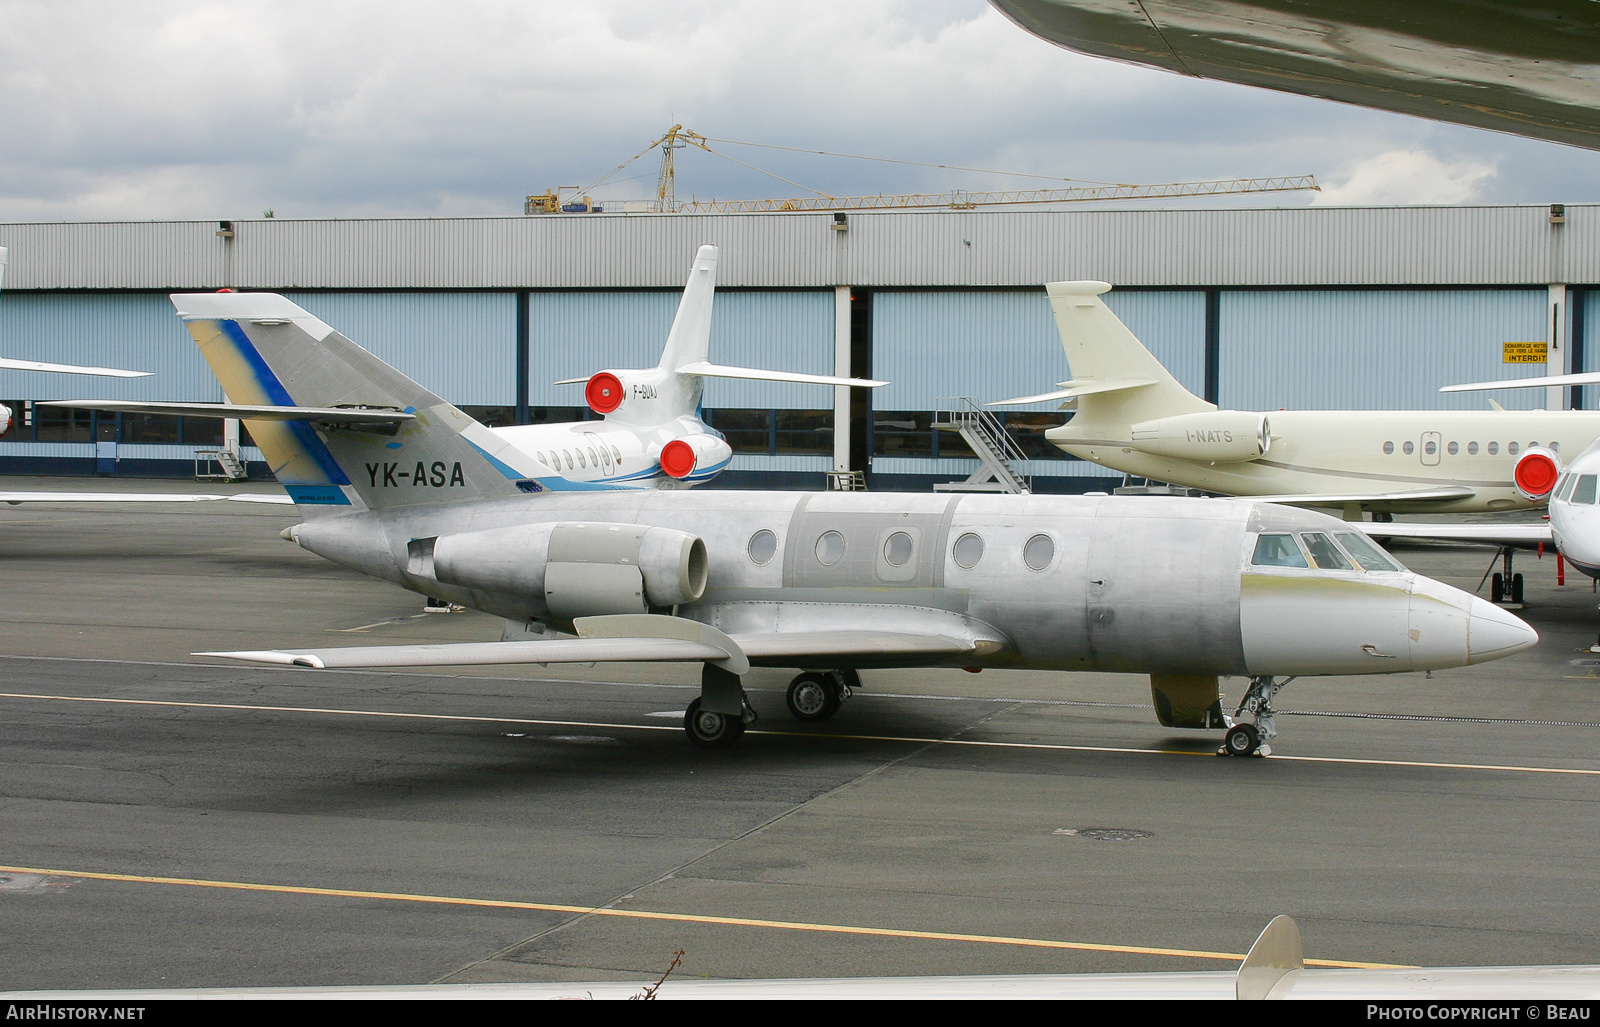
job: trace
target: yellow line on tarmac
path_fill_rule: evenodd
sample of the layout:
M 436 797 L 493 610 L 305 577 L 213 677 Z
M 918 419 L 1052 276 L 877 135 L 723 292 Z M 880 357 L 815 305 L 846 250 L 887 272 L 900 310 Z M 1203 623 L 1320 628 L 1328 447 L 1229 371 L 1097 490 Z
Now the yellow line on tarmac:
M 1223 952 L 924 931 L 715 916 L 517 901 L 280 885 L 9 866 L 0 866 L 0 873 L 27 874 L 117 882 L 181 886 L 243 891 L 477 907 L 499 908 L 689 923 L 826 933 L 989 944 L 1039 948 L 1236 961 L 1243 961 L 1244 954 Z M 1306 964 L 1327 967 L 1370 969 L 1409 968 L 1403 965 L 1307 959 Z
M 682 729 L 676 726 L 506 717 L 397 712 L 308 707 L 293 707 L 0 692 L 0 698 L 282 713 L 299 713 L 422 720 L 675 732 Z M 747 734 L 779 737 L 840 739 L 910 744 L 1055 751 L 1188 756 L 1213 756 L 1210 751 L 1160 749 L 919 737 L 821 733 L 751 729 Z M 1600 769 L 1559 768 L 1518 765 L 1477 764 L 1292 755 L 1272 755 L 1269 760 L 1352 765 L 1509 772 L 1577 776 L 1600 776 Z

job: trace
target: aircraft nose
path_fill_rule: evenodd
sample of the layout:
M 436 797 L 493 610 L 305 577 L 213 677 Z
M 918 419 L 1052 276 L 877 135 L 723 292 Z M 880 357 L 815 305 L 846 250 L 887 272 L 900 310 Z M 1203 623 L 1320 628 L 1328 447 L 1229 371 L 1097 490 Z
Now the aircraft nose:
M 1482 663 L 1512 655 L 1532 647 L 1539 641 L 1538 633 L 1524 621 L 1505 610 L 1479 597 L 1474 597 L 1469 611 L 1468 638 L 1468 663 Z

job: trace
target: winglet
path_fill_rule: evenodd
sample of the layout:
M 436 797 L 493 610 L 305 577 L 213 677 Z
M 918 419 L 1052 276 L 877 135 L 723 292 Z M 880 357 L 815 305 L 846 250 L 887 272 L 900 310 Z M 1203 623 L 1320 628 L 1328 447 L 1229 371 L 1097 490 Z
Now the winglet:
M 1303 950 L 1301 939 L 1296 922 L 1289 916 L 1281 915 L 1273 919 L 1252 946 L 1236 974 L 1236 999 L 1241 1000 L 1264 1000 L 1279 982 L 1290 973 L 1304 969 Z

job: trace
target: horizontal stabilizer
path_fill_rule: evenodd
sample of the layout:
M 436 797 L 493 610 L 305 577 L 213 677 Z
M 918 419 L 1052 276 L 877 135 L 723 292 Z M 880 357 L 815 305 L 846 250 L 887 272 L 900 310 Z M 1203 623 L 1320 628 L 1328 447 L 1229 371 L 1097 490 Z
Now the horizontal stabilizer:
M 1376 493 L 1319 494 L 1296 494 L 1230 497 L 1244 501 L 1268 502 L 1289 505 L 1330 505 L 1350 503 L 1408 502 L 1421 501 L 1444 501 L 1474 498 L 1476 491 L 1466 486 L 1444 486 L 1436 488 Z
M 0 358 L 0 370 L 20 370 L 129 378 L 151 376 L 153 372 L 148 372 L 90 366 L 60 364 L 7 358 Z
M 989 407 L 1020 405 L 1070 399 L 1086 395 L 1134 389 L 1156 384 L 1156 380 L 1145 378 L 1111 378 L 1107 379 L 1080 379 L 1059 383 L 1059 391 L 987 403 Z
M 693 362 L 677 367 L 678 373 L 714 377 L 833 386 L 877 388 L 889 384 L 885 381 L 746 368 L 701 362 Z
M 396 424 L 417 419 L 416 415 L 391 409 L 257 405 L 218 403 L 179 403 L 123 401 L 71 400 L 39 403 L 44 406 L 195 417 L 234 418 L 245 420 L 292 421 L 345 424 Z
M 0 503 L 15 505 L 30 502 L 69 503 L 180 503 L 223 501 L 281 505 L 293 505 L 293 499 L 284 494 L 245 493 L 231 494 L 101 493 L 44 492 L 0 492 Z
M 285 651 L 200 652 L 192 655 L 323 669 L 607 662 L 717 662 L 740 659 L 740 652 L 728 652 L 729 646 L 675 637 L 589 637 L 545 640 L 365 647 Z M 789 661 L 857 657 L 960 655 L 977 650 L 976 642 L 944 636 L 868 631 L 764 633 L 726 636 L 750 661 L 785 667 Z M 582 633 L 623 617 L 581 618 L 576 625 Z M 665 620 L 672 619 L 636 615 L 638 620 Z
M 1381 538 L 1397 538 L 1444 541 L 1480 542 L 1503 546 L 1533 547 L 1541 543 L 1553 544 L 1553 533 L 1549 523 L 1497 523 L 1493 522 L 1471 523 L 1373 522 L 1361 525 L 1368 534 Z
M 1600 384 L 1600 372 L 1579 373 L 1453 385 L 1443 387 L 1438 391 L 1445 393 L 1507 389 L 1576 386 L 1595 384 Z

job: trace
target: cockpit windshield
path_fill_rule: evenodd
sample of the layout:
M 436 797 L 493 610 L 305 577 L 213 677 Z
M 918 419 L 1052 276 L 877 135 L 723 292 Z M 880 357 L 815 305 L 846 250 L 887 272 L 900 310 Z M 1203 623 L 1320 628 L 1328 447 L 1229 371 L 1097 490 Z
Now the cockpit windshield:
M 1400 572 L 1404 569 L 1366 536 L 1353 532 L 1302 532 L 1297 534 L 1285 533 L 1264 533 L 1259 535 L 1251 561 L 1253 566 L 1284 567 L 1325 570 L 1361 570 L 1371 572 Z

